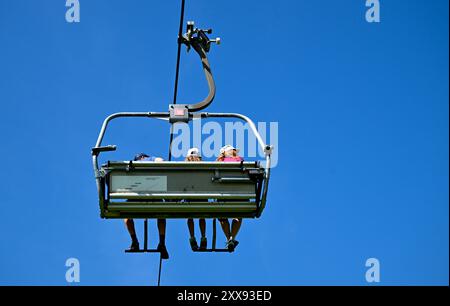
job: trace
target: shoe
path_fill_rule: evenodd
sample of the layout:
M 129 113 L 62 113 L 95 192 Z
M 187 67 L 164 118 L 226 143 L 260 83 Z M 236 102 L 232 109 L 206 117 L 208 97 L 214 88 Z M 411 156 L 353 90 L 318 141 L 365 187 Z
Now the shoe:
M 160 252 L 162 260 L 163 259 L 169 259 L 169 255 L 165 245 L 160 243 L 161 244 L 158 244 L 157 250 Z
M 189 240 L 192 251 L 197 251 L 199 248 L 196 240 L 195 237 L 191 237 Z
M 227 248 L 229 251 L 230 252 L 234 252 L 235 249 L 239 243 L 237 240 L 231 239 L 227 242 Z
M 129 251 L 138 251 L 140 249 L 139 242 L 137 241 L 132 241 L 131 245 L 129 249 Z
M 201 239 L 200 246 L 200 250 L 206 250 L 207 246 L 207 239 L 206 237 L 202 237 Z

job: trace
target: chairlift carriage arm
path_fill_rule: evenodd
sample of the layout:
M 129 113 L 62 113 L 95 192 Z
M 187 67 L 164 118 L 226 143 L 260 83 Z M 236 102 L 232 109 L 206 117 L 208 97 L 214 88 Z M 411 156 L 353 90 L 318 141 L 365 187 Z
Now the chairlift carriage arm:
M 216 90 L 214 79 L 212 75 L 211 68 L 207 57 L 206 52 L 197 42 L 193 46 L 194 50 L 198 53 L 201 59 L 203 68 L 208 85 L 209 91 L 208 95 L 202 101 L 195 104 L 188 104 L 187 107 L 190 112 L 196 112 L 204 109 L 211 104 L 215 96 Z
M 197 103 L 191 104 L 173 104 L 169 105 L 169 110 L 171 113 L 170 120 L 172 124 L 178 121 L 182 121 L 187 122 L 189 113 L 201 111 L 210 105 L 214 99 L 216 92 L 216 88 L 207 54 L 209 52 L 211 43 L 220 44 L 220 38 L 212 39 L 212 40 L 206 35 L 212 33 L 211 29 L 206 30 L 195 28 L 193 22 L 188 22 L 187 27 L 187 33 L 179 37 L 178 43 L 186 45 L 188 51 L 192 48 L 196 51 L 200 58 L 208 85 L 209 91 L 208 95 L 201 101 Z M 181 110 L 185 115 L 181 118 L 175 118 L 174 115 L 175 110 Z
M 207 54 L 209 52 L 211 43 L 220 44 L 220 37 L 212 40 L 206 35 L 212 33 L 212 29 L 199 29 L 194 27 L 194 22 L 190 21 L 187 24 L 187 33 L 181 37 L 179 37 L 179 43 L 186 44 L 188 52 L 191 47 L 197 52 L 200 57 L 207 82 L 208 84 L 209 92 L 207 96 L 203 101 L 193 104 L 187 104 L 186 106 L 189 110 L 189 112 L 197 112 L 204 109 L 211 104 L 215 96 L 216 90 L 215 84 L 208 59 Z

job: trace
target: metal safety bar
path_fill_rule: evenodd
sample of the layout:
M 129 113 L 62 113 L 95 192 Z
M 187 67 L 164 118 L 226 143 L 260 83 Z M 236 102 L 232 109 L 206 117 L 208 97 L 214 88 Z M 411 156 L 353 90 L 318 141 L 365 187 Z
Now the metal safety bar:
M 105 173 L 102 173 L 98 163 L 98 156 L 103 152 L 116 150 L 116 146 L 110 146 L 102 147 L 102 142 L 109 123 L 113 120 L 119 118 L 139 117 L 159 119 L 164 118 L 169 118 L 170 114 L 167 112 L 123 112 L 110 115 L 104 121 L 95 146 L 92 150 L 92 159 L 98 192 L 100 208 L 103 212 L 105 208 Z M 202 118 L 236 118 L 247 122 L 250 128 L 257 139 L 260 146 L 265 153 L 266 161 L 264 170 L 264 174 L 262 190 L 262 194 L 256 215 L 259 218 L 265 207 L 267 199 L 268 185 L 270 177 L 271 155 L 273 148 L 272 146 L 265 144 L 253 121 L 246 116 L 235 113 L 205 113 L 190 114 L 189 119 L 191 120 L 199 116 Z

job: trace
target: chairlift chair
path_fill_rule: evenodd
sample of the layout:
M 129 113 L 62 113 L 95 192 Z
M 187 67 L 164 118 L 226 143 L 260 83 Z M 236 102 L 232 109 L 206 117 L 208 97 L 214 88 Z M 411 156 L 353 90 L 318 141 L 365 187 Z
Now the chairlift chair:
M 220 43 L 220 39 L 210 40 L 207 35 L 213 31 L 194 28 L 194 22 L 188 22 L 187 33 L 179 38 L 179 43 L 195 50 L 201 58 L 203 68 L 210 92 L 203 101 L 195 104 L 170 104 L 168 112 L 121 112 L 110 115 L 104 121 L 94 148 L 92 148 L 92 160 L 98 192 L 100 216 L 106 219 L 129 218 L 137 219 L 208 218 L 257 218 L 261 216 L 266 204 L 270 173 L 272 146 L 265 144 L 253 121 L 246 116 L 235 113 L 218 113 L 200 112 L 213 102 L 216 89 L 207 55 L 211 43 Z M 117 118 L 135 118 L 139 117 L 168 120 L 170 124 L 187 123 L 196 118 L 231 118 L 241 120 L 248 123 L 250 129 L 255 135 L 259 145 L 265 154 L 265 165 L 258 162 L 233 162 L 229 163 L 213 162 L 196 162 L 166 161 L 162 162 L 122 161 L 108 161 L 100 166 L 98 161 L 100 154 L 117 150 L 115 145 L 102 146 L 102 142 L 109 123 Z

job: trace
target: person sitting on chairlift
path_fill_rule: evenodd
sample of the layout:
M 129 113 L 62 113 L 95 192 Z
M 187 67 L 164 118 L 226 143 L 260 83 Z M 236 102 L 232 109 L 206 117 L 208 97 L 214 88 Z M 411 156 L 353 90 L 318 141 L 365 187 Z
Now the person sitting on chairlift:
M 187 221 L 187 223 L 190 235 L 190 239 L 189 240 L 192 251 L 202 250 L 206 250 L 207 246 L 206 229 L 206 222 L 204 218 L 199 219 L 199 225 L 201 233 L 200 248 L 198 245 L 195 235 L 194 221 L 191 217 Z M 198 162 L 202 161 L 198 148 L 192 148 L 188 150 L 187 155 L 185 159 L 186 162 Z
M 230 224 L 228 219 L 222 218 L 224 219 L 219 219 L 222 229 L 227 239 L 227 247 L 230 252 L 233 252 L 239 242 L 235 239 L 237 235 L 242 224 L 242 218 L 234 218 L 231 227 L 231 232 L 230 229 Z M 220 155 L 218 156 L 217 161 L 226 162 L 239 162 L 244 161 L 243 158 L 238 155 L 239 150 L 230 145 L 226 145 L 220 149 Z
M 159 243 L 157 249 L 160 252 L 163 259 L 168 259 L 169 255 L 165 245 L 165 241 L 166 221 L 165 219 L 158 219 L 157 223 L 158 227 L 159 235 Z M 132 219 L 126 219 L 124 220 L 132 241 L 130 248 L 130 251 L 139 251 L 139 242 L 136 234 L 134 220 Z M 139 153 L 134 157 L 134 161 L 143 161 L 162 162 L 163 158 L 150 156 L 144 153 Z

